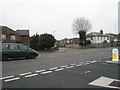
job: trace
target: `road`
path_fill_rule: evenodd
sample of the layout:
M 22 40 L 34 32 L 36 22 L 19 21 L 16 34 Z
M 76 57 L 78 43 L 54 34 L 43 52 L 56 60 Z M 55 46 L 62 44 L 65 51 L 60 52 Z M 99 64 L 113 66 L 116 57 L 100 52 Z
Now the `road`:
M 68 64 L 77 63 L 84 61 L 98 59 L 98 58 L 102 58 L 111 57 L 111 48 L 105 48 L 101 49 L 101 48 L 99 49 L 79 49 L 81 50 L 75 49 L 63 49 L 67 52 L 63 52 L 59 53 L 61 52 L 47 53 L 40 53 L 38 57 L 37 58 L 32 60 L 33 59 L 28 59 L 8 61 L 2 63 L 2 70 L 3 72 L 2 71 L 3 76 L 13 75 L 17 75 L 21 73 L 32 71 L 38 70 L 41 69 L 47 69 L 53 67 L 60 66 Z
M 2 77 L 3 82 L 3 87 L 6 88 L 22 88 L 20 87 L 27 88 L 39 88 L 43 87 L 54 88 L 54 87 L 59 88 L 77 88 L 94 87 L 94 85 L 89 85 L 88 83 L 93 80 L 100 77 L 105 75 L 105 76 L 109 77 L 108 74 L 110 75 L 110 78 L 117 79 L 118 71 L 117 72 L 118 67 L 115 65 L 116 66 L 108 65 L 103 63 L 105 59 L 106 60 L 111 59 L 111 54 L 112 48 L 108 48 L 90 49 L 63 49 L 62 47 L 61 52 L 46 52 L 40 53 L 38 57 L 35 59 L 28 59 L 7 61 L 2 63 L 2 67 L 3 73 L 2 72 L 3 78 Z M 91 74 L 88 76 L 84 76 L 88 73 Z M 80 83 L 79 80 L 81 81 L 81 85 L 76 83 Z M 112 70 L 113 73 L 112 74 L 110 70 Z M 106 73 L 107 70 L 110 73 Z M 29 82 L 33 82 L 34 83 L 29 83 Z M 82 66 L 82 67 L 79 66 L 83 65 Z M 89 78 L 92 77 L 94 78 Z
M 15 75 L 14 80 L 8 79 L 3 81 L 3 88 L 105 88 L 116 88 L 120 87 L 119 85 L 120 81 L 119 82 L 116 80 L 120 80 L 118 77 L 118 65 L 112 65 L 104 63 L 98 62 L 93 62 L 95 63 L 90 63 L 86 65 L 83 62 L 81 65 L 75 64 L 77 65 L 71 65 L 64 67 L 59 67 L 56 69 L 51 70 L 47 69 L 46 71 L 36 72 L 32 72 L 32 74 L 28 75 L 16 76 Z M 98 80 L 95 82 L 93 81 Z M 15 79 L 16 77 L 16 81 Z

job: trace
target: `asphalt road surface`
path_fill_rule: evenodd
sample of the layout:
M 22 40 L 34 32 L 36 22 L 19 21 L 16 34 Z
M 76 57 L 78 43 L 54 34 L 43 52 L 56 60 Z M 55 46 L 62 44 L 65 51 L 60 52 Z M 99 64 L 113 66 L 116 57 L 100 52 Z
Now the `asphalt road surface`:
M 97 87 L 97 88 L 101 87 L 114 88 L 119 87 L 119 83 L 118 73 L 118 66 L 120 65 L 115 65 L 104 63 L 105 60 L 110 60 L 111 58 L 111 54 L 112 48 L 101 48 L 99 49 L 79 49 L 81 50 L 75 49 L 61 49 L 61 52 L 52 52 L 46 53 L 48 52 L 40 53 L 39 56 L 35 59 L 29 59 L 17 60 L 7 61 L 2 63 L 2 69 L 3 71 L 2 76 L 4 76 L 0 78 L 1 81 L 2 79 L 3 88 L 90 88 Z M 107 81 L 112 81 L 110 82 L 105 82 L 108 83 L 106 86 L 104 86 L 99 83 L 102 79 L 102 82 Z M 99 86 L 95 83 L 97 83 L 101 86 Z
M 89 61 L 89 64 L 85 65 L 85 63 L 83 63 L 79 66 L 74 65 L 70 65 L 66 67 L 58 67 L 57 69 L 49 70 L 49 69 L 45 71 L 37 72 L 32 72 L 32 74 L 25 75 L 19 76 L 21 75 L 15 76 L 11 79 L 4 79 L 3 82 L 3 88 L 120 88 L 119 85 L 120 81 L 116 81 L 119 80 L 118 75 L 118 65 L 114 65 L 98 62 L 90 63 Z M 15 79 L 16 77 L 16 81 Z M 96 79 L 96 83 L 95 81 Z M 104 84 L 105 83 L 107 84 Z

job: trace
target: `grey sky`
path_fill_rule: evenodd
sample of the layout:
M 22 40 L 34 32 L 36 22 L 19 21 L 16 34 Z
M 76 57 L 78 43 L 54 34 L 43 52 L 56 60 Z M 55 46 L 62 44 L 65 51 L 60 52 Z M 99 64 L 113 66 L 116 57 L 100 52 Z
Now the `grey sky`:
M 72 29 L 71 29 L 74 18 L 79 17 L 85 17 L 89 19 L 93 25 L 91 31 L 88 32 L 97 31 L 98 33 L 100 29 L 103 29 L 104 33 L 117 33 L 118 31 L 118 1 L 120 0 L 1 0 L 0 3 L 1 3 L 0 10 L 0 25 L 4 25 L 9 27 L 15 30 L 18 29 L 29 29 L 30 31 L 30 36 L 36 33 L 36 32 L 39 34 L 48 33 L 53 34 L 53 31 L 55 31 L 55 35 L 56 39 L 70 38 L 74 37 L 78 37 L 78 36 L 73 34 Z

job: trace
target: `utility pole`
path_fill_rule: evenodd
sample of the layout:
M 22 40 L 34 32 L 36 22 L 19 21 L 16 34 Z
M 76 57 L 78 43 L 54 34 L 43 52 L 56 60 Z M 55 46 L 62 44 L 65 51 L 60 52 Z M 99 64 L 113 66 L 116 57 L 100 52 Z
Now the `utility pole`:
M 54 29 L 53 33 L 54 39 L 55 37 L 55 31 Z
M 114 24 L 114 29 L 116 34 L 117 33 L 116 28 L 116 24 Z

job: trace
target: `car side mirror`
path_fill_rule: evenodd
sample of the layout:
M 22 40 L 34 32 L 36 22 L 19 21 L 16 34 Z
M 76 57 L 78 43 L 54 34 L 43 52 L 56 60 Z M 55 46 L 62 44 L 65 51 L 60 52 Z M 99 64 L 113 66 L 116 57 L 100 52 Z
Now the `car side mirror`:
M 25 50 L 29 50 L 28 46 L 27 48 L 26 46 Z

